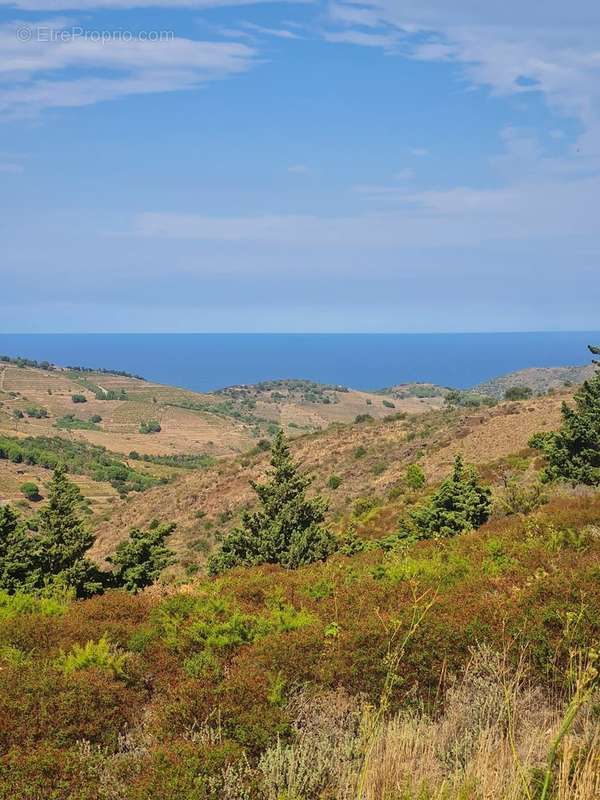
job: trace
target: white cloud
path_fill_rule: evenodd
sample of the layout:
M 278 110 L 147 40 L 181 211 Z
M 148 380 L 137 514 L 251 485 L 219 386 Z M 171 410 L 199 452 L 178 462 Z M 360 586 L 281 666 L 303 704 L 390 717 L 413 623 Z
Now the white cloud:
M 37 22 L 31 41 L 19 42 L 16 35 L 20 22 L 0 27 L 0 114 L 31 114 L 45 108 L 82 106 L 130 95 L 193 89 L 206 82 L 246 71 L 253 63 L 257 51 L 242 43 L 200 41 L 174 37 L 160 41 L 115 39 L 93 40 L 82 36 L 67 38 L 63 41 L 39 41 L 35 29 L 52 32 L 69 31 L 72 26 L 62 21 Z
M 206 9 L 229 8 L 258 5 L 264 3 L 273 3 L 273 0 L 0 0 L 0 5 L 30 11 L 34 10 L 51 12 L 67 10 L 82 11 L 96 9 L 113 9 L 153 7 Z M 281 3 L 306 3 L 310 4 L 313 0 L 274 0 Z
M 274 28 L 266 27 L 250 22 L 242 22 L 242 27 L 249 31 L 267 36 L 284 39 L 301 39 L 300 35 L 291 31 L 286 28 Z
M 345 30 L 333 32 L 331 31 L 326 31 L 322 34 L 325 40 L 333 43 L 350 44 L 354 45 L 381 48 L 389 50 L 395 47 L 399 40 L 398 36 L 393 34 L 366 32 L 358 30 Z
M 494 240 L 525 241 L 597 234 L 596 198 L 600 195 L 600 177 L 585 177 L 564 181 L 536 176 L 533 180 L 498 189 L 475 189 L 467 187 L 397 194 L 399 207 L 393 211 L 342 217 L 270 214 L 232 218 L 188 214 L 145 212 L 134 219 L 133 233 L 137 236 L 208 241 L 257 242 L 271 245 L 361 247 L 414 247 L 425 248 L 462 245 L 471 246 Z

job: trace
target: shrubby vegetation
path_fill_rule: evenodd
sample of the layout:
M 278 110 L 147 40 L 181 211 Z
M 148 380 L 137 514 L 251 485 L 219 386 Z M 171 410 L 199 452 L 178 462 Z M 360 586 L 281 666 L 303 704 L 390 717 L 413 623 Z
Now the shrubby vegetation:
M 156 420 L 148 420 L 140 423 L 139 429 L 140 433 L 146 434 L 159 433 L 162 429 L 160 423 Z
M 137 472 L 107 452 L 105 448 L 80 442 L 71 441 L 58 437 L 29 437 L 22 439 L 0 435 L 0 459 L 6 459 L 16 463 L 41 466 L 46 468 L 53 469 L 62 464 L 68 464 L 70 472 L 74 474 L 84 474 L 96 481 L 109 483 L 122 494 L 131 491 L 143 491 L 160 483 L 165 483 L 164 479 Z
M 505 391 L 504 396 L 505 400 L 514 401 L 520 401 L 529 399 L 533 396 L 533 392 L 531 388 L 526 386 L 514 386 L 509 388 Z
M 26 415 L 31 418 L 41 419 L 50 417 L 46 408 L 37 406 L 30 405 L 26 407 L 25 412 Z

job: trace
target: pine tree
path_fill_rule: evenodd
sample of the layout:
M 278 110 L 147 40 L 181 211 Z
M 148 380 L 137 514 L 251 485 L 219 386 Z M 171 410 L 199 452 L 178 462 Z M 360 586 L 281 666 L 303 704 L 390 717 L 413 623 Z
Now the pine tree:
M 128 539 L 120 543 L 117 547 L 114 555 L 107 559 L 115 568 L 113 581 L 116 585 L 134 593 L 154 583 L 164 569 L 175 561 L 174 553 L 165 545 L 165 540 L 173 531 L 176 527 L 175 523 L 161 525 L 153 529 L 146 531 L 135 529 L 131 530 Z
M 419 538 L 447 538 L 463 532 L 478 528 L 488 520 L 491 512 L 491 490 L 480 484 L 473 468 L 466 469 L 462 458 L 459 454 L 455 460 L 452 475 L 444 481 L 428 503 L 412 511 L 402 526 L 404 534 L 411 534 Z
M 40 580 L 40 571 L 36 557 L 35 544 L 16 514 L 9 505 L 0 507 L 0 589 L 12 594 L 18 591 L 26 591 L 36 587 Z
M 74 588 L 79 596 L 88 596 L 102 589 L 102 576 L 95 564 L 85 556 L 95 539 L 94 535 L 88 531 L 81 520 L 78 512 L 81 496 L 78 487 L 68 479 L 65 468 L 61 466 L 56 468 L 48 487 L 48 503 L 40 512 L 38 532 L 36 539 L 39 550 L 42 575 L 49 580 Z
M 289 569 L 294 569 L 302 565 L 325 559 L 337 549 L 335 537 L 322 526 L 327 508 L 326 503 L 320 498 L 307 499 L 305 494 L 311 480 L 300 473 L 290 454 L 289 448 L 281 430 L 274 440 L 271 450 L 271 462 L 272 470 L 266 483 L 260 484 L 250 482 L 258 497 L 260 506 L 256 512 L 244 512 L 239 526 L 232 531 L 223 543 L 221 551 L 209 561 L 209 573 L 216 574 L 233 567 L 242 565 L 277 564 Z
M 591 380 L 585 381 L 575 395 L 575 408 L 570 407 L 566 402 L 562 405 L 562 427 L 556 434 L 540 437 L 535 437 L 532 443 L 542 447 L 548 458 L 548 464 L 542 475 L 543 480 L 548 481 L 559 479 L 590 485 L 600 485 L 600 368 Z M 600 348 L 590 347 L 592 354 L 600 354 Z M 600 365 L 598 361 L 593 362 Z

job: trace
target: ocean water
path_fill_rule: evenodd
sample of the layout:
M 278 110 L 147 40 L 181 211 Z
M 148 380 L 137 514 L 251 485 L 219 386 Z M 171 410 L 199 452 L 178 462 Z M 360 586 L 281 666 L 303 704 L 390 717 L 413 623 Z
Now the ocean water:
M 375 389 L 410 381 L 427 381 L 446 386 L 466 388 L 493 377 L 522 368 L 584 364 L 590 361 L 587 344 L 600 344 L 600 332 L 544 332 L 538 333 L 452 334 L 0 334 L 0 354 L 50 361 L 62 365 L 77 365 L 125 370 L 158 382 L 203 391 L 239 384 L 272 379 L 301 378 L 365 389 Z

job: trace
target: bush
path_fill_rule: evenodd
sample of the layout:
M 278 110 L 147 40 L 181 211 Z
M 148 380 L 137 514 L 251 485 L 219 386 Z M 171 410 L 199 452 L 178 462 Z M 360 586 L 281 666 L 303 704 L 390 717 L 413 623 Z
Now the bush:
M 387 400 L 383 400 L 382 403 L 383 406 L 390 409 L 395 409 L 396 406 L 395 405 L 392 401 Z
M 31 501 L 37 501 L 41 499 L 38 485 L 32 481 L 23 483 L 20 487 L 20 490 L 27 499 Z
M 68 653 L 63 653 L 57 658 L 56 666 L 66 675 L 79 670 L 94 668 L 109 671 L 115 678 L 126 679 L 125 670 L 126 654 L 117 652 L 111 645 L 104 635 L 98 642 L 89 641 L 83 646 L 76 643 Z
M 90 420 L 92 423 L 97 424 L 101 422 L 102 421 L 102 417 L 100 415 L 96 414 L 91 416 Z
M 337 475 L 331 475 L 328 480 L 328 487 L 333 490 L 337 490 L 342 483 L 342 479 Z
M 147 434 L 158 433 L 162 430 L 160 423 L 156 420 L 151 420 L 140 423 L 139 428 L 140 433 Z
M 73 394 L 71 398 L 73 403 L 78 404 L 87 402 L 87 398 L 82 394 Z
M 514 386 L 506 390 L 504 396 L 505 400 L 512 401 L 520 401 L 530 399 L 534 393 L 530 387 L 522 386 Z
M 28 406 L 25 411 L 28 417 L 40 419 L 49 417 L 48 410 L 42 407 L 32 406 Z
M 426 482 L 426 477 L 421 467 L 417 464 L 410 464 L 407 468 L 405 474 L 404 481 L 408 489 L 417 490 L 423 487 Z

